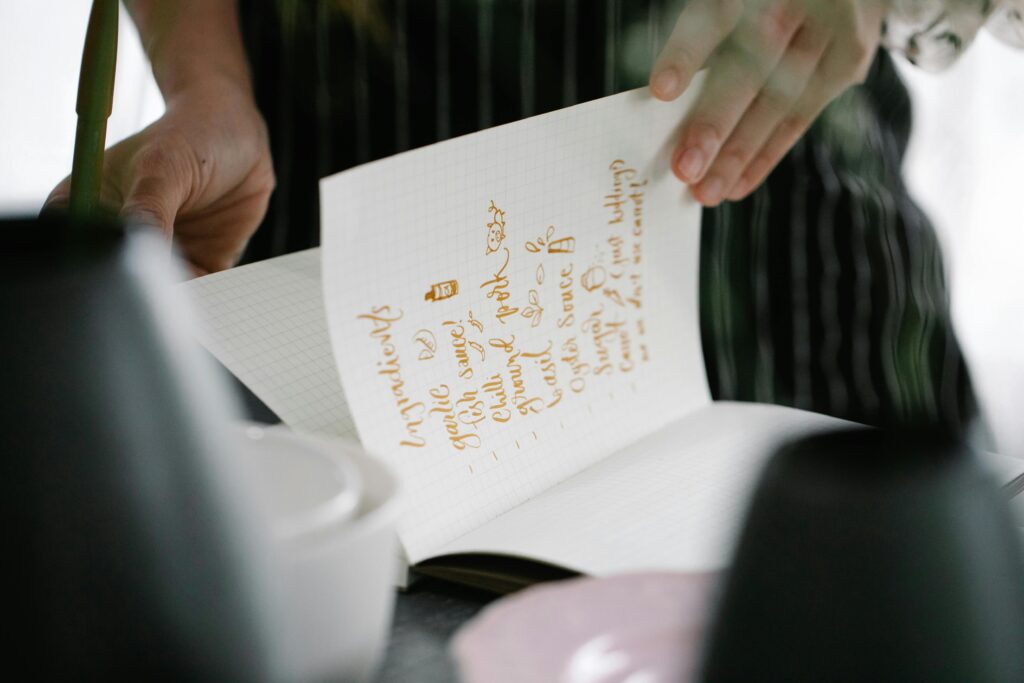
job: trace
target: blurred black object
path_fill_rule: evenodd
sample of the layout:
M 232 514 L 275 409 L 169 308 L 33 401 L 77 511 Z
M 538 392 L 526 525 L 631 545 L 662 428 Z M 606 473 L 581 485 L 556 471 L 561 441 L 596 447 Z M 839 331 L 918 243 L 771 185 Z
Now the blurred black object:
M 3 495 L 7 505 L 5 562 L 14 575 L 15 609 L 5 617 L 15 633 L 7 642 L 9 670 L 27 664 L 35 679 L 260 680 L 268 675 L 268 631 L 258 596 L 258 577 L 236 523 L 240 510 L 229 484 L 218 430 L 226 427 L 231 410 L 217 374 L 200 369 L 185 327 L 174 314 L 170 260 L 158 236 L 125 230 L 116 224 L 70 225 L 58 216 L 41 220 L 0 220 L 0 439 L 4 464 Z
M 1024 569 L 1019 534 L 1013 525 L 1003 496 L 975 456 L 954 441 L 932 434 L 896 434 L 862 429 L 812 436 L 783 447 L 766 468 L 752 502 L 731 570 L 725 582 L 704 655 L 702 681 L 844 682 L 1017 683 L 1024 680 Z

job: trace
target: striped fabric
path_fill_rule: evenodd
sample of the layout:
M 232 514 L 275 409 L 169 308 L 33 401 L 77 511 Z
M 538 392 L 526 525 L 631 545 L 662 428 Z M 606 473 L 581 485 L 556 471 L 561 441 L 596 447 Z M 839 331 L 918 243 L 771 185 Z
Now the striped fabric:
M 965 367 L 951 331 L 941 257 L 931 225 L 909 197 L 899 173 L 910 129 L 910 101 L 887 55 L 878 57 L 867 83 L 836 101 L 763 187 L 749 199 L 705 212 L 702 245 L 702 330 L 710 384 L 715 398 L 781 403 L 869 423 L 931 423 L 959 431 L 974 413 Z M 256 79 L 258 100 L 270 127 L 279 185 L 266 220 L 246 252 L 250 261 L 313 246 L 319 241 L 317 179 L 347 167 L 455 136 L 643 85 L 653 62 L 683 3 L 671 0 L 242 0 L 244 31 Z

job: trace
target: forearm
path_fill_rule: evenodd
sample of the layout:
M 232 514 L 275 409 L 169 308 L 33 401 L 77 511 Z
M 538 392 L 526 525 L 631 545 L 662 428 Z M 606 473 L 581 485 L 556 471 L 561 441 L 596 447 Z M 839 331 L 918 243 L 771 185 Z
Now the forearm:
M 215 87 L 236 86 L 251 93 L 251 78 L 239 27 L 237 0 L 126 0 L 125 4 L 138 28 L 144 48 L 151 62 L 155 78 L 166 101 L 171 101 L 179 93 L 187 89 L 209 85 Z

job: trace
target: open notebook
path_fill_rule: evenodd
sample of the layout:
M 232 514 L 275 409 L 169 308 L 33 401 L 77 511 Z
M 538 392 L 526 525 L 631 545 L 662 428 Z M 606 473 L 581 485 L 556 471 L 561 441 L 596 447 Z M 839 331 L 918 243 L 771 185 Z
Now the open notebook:
M 597 574 L 650 569 L 705 570 L 723 566 L 749 490 L 763 462 L 782 438 L 844 424 L 831 418 L 773 406 L 713 403 L 707 387 L 698 322 L 699 208 L 669 171 L 671 145 L 694 90 L 672 105 L 655 101 L 642 91 L 629 92 L 399 155 L 327 178 L 321 184 L 323 247 L 212 275 L 183 285 L 201 310 L 201 341 L 294 430 L 352 438 L 399 471 L 408 494 L 399 531 L 408 562 L 422 570 L 508 588 L 516 583 L 494 583 L 503 567 L 524 568 L 507 558 L 524 558 L 572 571 Z M 1024 463 L 992 456 L 998 477 L 1006 484 L 1024 475 Z

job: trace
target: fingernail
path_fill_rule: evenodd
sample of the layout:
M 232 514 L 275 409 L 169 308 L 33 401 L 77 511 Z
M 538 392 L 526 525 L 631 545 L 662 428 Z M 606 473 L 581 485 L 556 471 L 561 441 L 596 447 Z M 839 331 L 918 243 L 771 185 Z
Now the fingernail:
M 678 72 L 673 67 L 668 67 L 655 76 L 652 85 L 652 89 L 657 96 L 664 99 L 674 99 L 678 94 L 678 90 L 680 86 L 680 78 Z
M 119 218 L 127 225 L 135 227 L 151 229 L 159 232 L 170 239 L 173 234 L 173 224 L 166 224 L 155 212 L 145 209 L 130 207 L 123 207 Z
M 689 148 L 683 155 L 679 161 L 677 167 L 680 174 L 687 182 L 695 182 L 699 177 L 705 165 L 705 157 L 702 151 L 698 148 Z
M 718 176 L 711 176 L 701 185 L 700 189 L 706 204 L 715 205 L 721 203 L 724 189 L 723 181 Z

